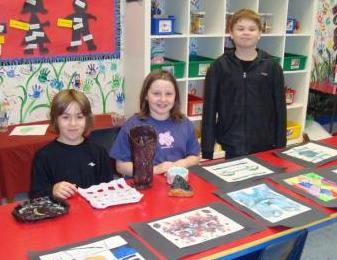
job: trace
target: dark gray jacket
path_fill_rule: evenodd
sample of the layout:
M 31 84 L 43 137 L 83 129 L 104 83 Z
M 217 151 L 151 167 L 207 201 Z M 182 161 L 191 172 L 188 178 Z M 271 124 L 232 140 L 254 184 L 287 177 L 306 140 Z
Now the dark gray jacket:
M 202 135 L 201 148 L 203 158 L 211 159 L 213 155 L 214 145 L 216 140 L 226 152 L 226 158 L 249 154 L 284 146 L 286 145 L 286 107 L 284 91 L 284 81 L 282 69 L 277 62 L 273 61 L 270 55 L 262 50 L 258 50 L 258 56 L 248 67 L 245 72 L 239 59 L 234 56 L 234 49 L 228 50 L 211 65 L 207 73 L 205 81 L 203 114 L 202 121 Z

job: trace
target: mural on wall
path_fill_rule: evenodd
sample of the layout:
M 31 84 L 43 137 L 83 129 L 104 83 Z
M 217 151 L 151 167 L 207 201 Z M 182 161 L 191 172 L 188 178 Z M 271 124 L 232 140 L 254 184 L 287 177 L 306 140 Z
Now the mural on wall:
M 311 79 L 313 88 L 320 88 L 333 87 L 333 84 L 336 83 L 334 77 L 337 49 L 337 0 L 322 0 L 318 2 L 317 11 L 315 21 L 315 33 L 314 48 L 312 77 Z
M 0 12 L 7 11 L 12 14 L 16 12 L 26 18 L 27 22 L 32 20 L 36 26 L 31 27 L 25 32 L 19 29 L 15 30 L 5 18 L 14 17 L 8 14 L 0 18 L 0 52 L 2 47 L 3 52 L 0 56 L 0 110 L 5 110 L 9 116 L 9 124 L 17 124 L 44 120 L 48 119 L 49 108 L 53 96 L 61 90 L 69 88 L 78 89 L 87 95 L 91 103 L 92 109 L 94 114 L 114 112 L 124 115 L 124 76 L 120 51 L 121 35 L 120 21 L 122 17 L 123 1 L 115 0 L 103 0 L 101 5 L 95 5 L 93 0 L 79 0 L 67 1 L 67 8 L 50 0 L 41 0 L 33 1 L 29 0 L 15 1 L 9 1 L 0 2 Z M 64 40 L 63 51 L 72 55 L 55 56 L 55 48 L 51 44 L 55 36 L 50 27 L 55 26 L 56 21 L 60 16 L 55 13 L 51 14 L 53 7 L 62 12 L 64 19 L 60 23 L 64 26 L 67 19 L 73 20 L 73 26 L 69 28 L 53 28 L 65 30 L 61 34 Z M 6 51 L 8 55 L 10 35 L 13 31 L 21 35 L 16 41 L 18 50 L 12 53 L 17 53 L 25 59 L 10 59 L 15 56 L 4 56 Z M 119 14 L 102 16 L 102 12 L 112 13 L 112 6 Z M 34 39 L 29 37 L 34 34 L 35 29 L 40 31 Z M 115 52 L 111 48 L 112 41 L 116 41 Z M 101 40 L 100 33 L 111 40 Z M 110 26 L 102 26 L 102 20 Z M 73 44 L 80 41 L 82 41 L 82 45 Z M 33 45 L 34 49 L 26 48 Z M 93 23 L 101 25 L 95 27 Z M 103 55 L 109 51 L 109 55 Z M 113 35 L 111 28 L 115 31 Z M 109 50 L 104 48 L 109 46 Z M 25 58 L 30 56 L 30 60 Z
M 124 79 L 121 71 L 120 60 L 116 60 L 86 61 L 87 62 L 73 61 L 53 63 L 30 64 L 26 64 L 14 66 L 4 66 L 0 67 L 0 108 L 9 111 L 9 123 L 14 124 L 44 120 L 48 118 L 49 107 L 53 96 L 61 90 L 69 88 L 73 88 L 83 91 L 88 97 L 91 103 L 94 114 L 107 113 L 112 111 L 123 114 L 124 108 Z

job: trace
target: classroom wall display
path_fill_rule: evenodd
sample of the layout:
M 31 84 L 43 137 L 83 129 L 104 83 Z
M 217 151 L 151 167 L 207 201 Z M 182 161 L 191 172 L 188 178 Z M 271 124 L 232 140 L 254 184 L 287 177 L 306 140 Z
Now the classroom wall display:
M 259 181 L 254 186 L 246 185 L 238 189 L 234 187 L 229 191 L 224 191 L 218 190 L 215 194 L 244 211 L 263 223 L 270 227 L 277 226 L 294 227 L 304 225 L 322 218 L 326 216 L 326 214 L 320 211 L 315 207 L 292 197 L 291 199 L 284 193 L 279 192 L 269 184 Z
M 157 257 L 150 252 L 144 245 L 127 231 L 125 231 L 116 233 L 98 237 L 84 241 L 75 244 L 69 245 L 46 251 L 37 251 L 29 253 L 29 260 L 49 260 L 56 259 L 60 260 L 83 259 L 115 259 L 119 260 L 126 259 L 136 259 L 140 260 L 151 259 L 157 259 Z
M 276 151 L 275 154 L 282 158 L 283 158 L 308 167 L 316 167 L 332 161 L 337 159 L 337 151 L 336 147 L 317 142 L 312 141 L 307 143 L 292 146 L 279 151 Z
M 330 86 L 332 89 L 335 82 L 334 76 L 335 70 L 336 55 L 337 45 L 337 4 L 336 0 L 321 0 L 317 2 L 317 10 L 315 18 L 315 33 L 314 42 L 313 63 L 314 61 L 312 72 L 312 88 L 316 84 L 318 89 L 319 85 L 326 86 Z
M 57 1 L 49 0 L 24 0 L 16 1 L 4 0 L 0 2 L 0 22 L 5 26 L 2 35 L 0 61 L 3 64 L 16 64 L 34 62 L 48 62 L 70 60 L 82 60 L 86 58 L 119 58 L 120 52 L 120 45 L 119 0 L 100 0 L 100 4 L 97 4 L 95 0 L 61 0 Z
M 240 157 L 223 162 L 204 165 L 202 166 L 197 165 L 190 168 L 191 171 L 201 177 L 222 189 L 226 189 L 226 187 L 230 187 L 235 184 L 239 184 L 243 182 L 248 180 L 250 181 L 262 178 L 268 176 L 272 174 L 283 172 L 285 170 L 282 168 L 272 166 L 261 160 L 253 155 Z
M 9 119 L 10 124 L 26 123 L 48 119 L 49 107 L 53 96 L 61 90 L 69 88 L 73 88 L 82 91 L 90 100 L 93 112 L 95 114 L 107 113 L 113 111 L 122 114 L 124 113 L 124 78 L 120 59 L 112 59 L 110 60 L 74 61 L 69 61 L 49 63 L 24 64 L 15 66 L 0 66 L 0 109 L 4 109 L 8 111 Z
M 330 208 L 337 208 L 337 176 L 336 172 L 331 171 L 324 169 L 305 169 L 298 171 L 294 172 L 271 177 L 272 180 L 300 194 L 313 200 L 317 203 L 323 206 Z
M 254 233 L 262 231 L 264 228 L 220 203 L 212 203 L 199 208 L 147 222 L 132 224 L 131 227 L 147 241 L 164 256 L 168 259 L 177 259 L 181 257 L 206 250 L 227 242 L 235 240 Z

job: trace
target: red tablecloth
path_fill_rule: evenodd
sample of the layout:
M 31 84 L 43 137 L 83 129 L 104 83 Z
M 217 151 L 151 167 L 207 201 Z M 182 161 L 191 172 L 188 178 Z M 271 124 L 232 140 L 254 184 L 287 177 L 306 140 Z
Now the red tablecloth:
M 31 168 L 34 155 L 37 150 L 49 142 L 56 138 L 56 134 L 49 128 L 44 136 L 9 136 L 9 134 L 15 126 L 11 126 L 8 131 L 4 133 L 0 133 L 0 198 L 13 198 L 18 193 L 30 191 L 31 175 Z M 94 124 L 94 128 L 103 128 L 112 126 L 111 116 L 109 114 L 105 115 L 99 115 L 95 116 Z M 45 121 L 43 122 L 36 122 L 31 124 L 48 123 Z

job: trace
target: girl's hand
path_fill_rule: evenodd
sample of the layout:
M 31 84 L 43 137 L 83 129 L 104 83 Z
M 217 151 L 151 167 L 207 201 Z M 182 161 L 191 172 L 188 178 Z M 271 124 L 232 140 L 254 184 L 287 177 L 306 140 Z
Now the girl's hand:
M 64 200 L 69 198 L 74 195 L 77 191 L 77 189 L 76 185 L 65 181 L 63 181 L 55 184 L 54 183 L 53 190 L 53 195 L 56 199 L 57 198 Z
M 159 174 L 167 172 L 170 167 L 174 166 L 174 163 L 169 161 L 164 161 L 166 162 L 163 162 L 155 166 L 154 167 L 154 174 Z

